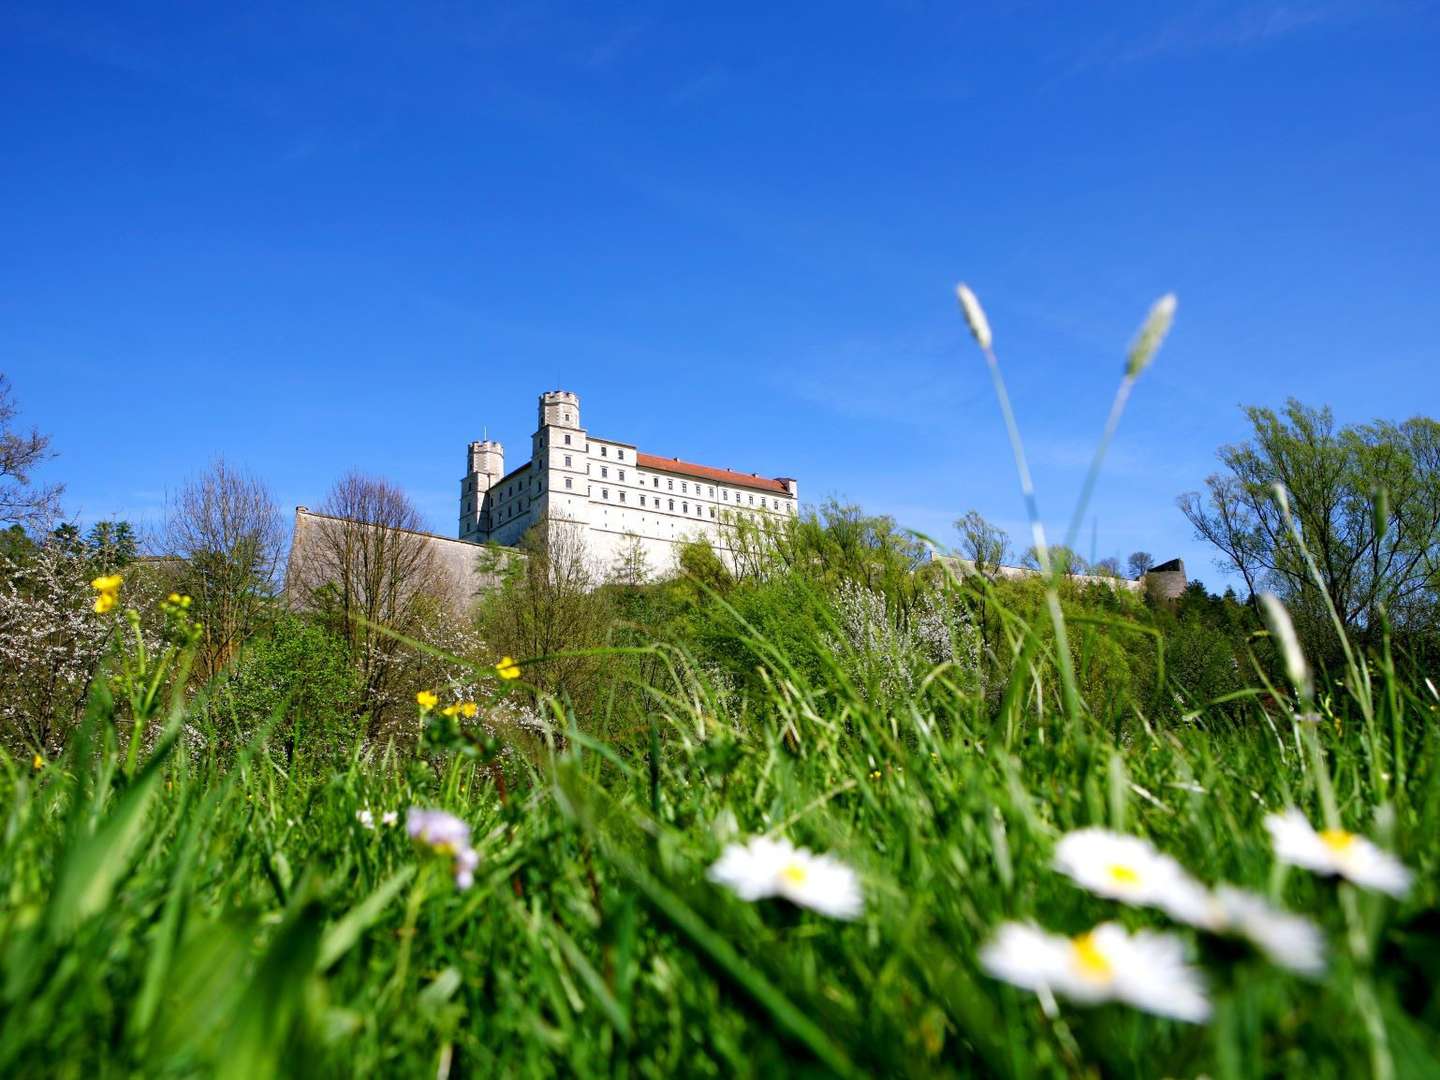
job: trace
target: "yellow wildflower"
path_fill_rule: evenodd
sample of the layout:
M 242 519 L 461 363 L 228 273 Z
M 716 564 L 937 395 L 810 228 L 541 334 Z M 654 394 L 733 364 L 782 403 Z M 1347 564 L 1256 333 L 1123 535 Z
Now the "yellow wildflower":
M 458 703 L 452 703 L 441 710 L 443 716 L 448 717 L 454 717 L 458 715 L 461 707 Z
M 32 764 L 34 769 L 38 771 L 44 767 L 45 762 L 43 756 L 37 752 L 34 754 Z
M 94 608 L 96 613 L 103 614 L 113 609 L 118 601 L 118 594 L 123 582 L 122 576 L 118 573 L 99 577 L 93 580 L 91 584 L 98 594 L 95 601 Z
M 460 704 L 459 709 L 461 715 L 467 718 L 474 718 L 478 712 L 478 705 L 472 701 L 468 701 Z
M 511 680 L 519 678 L 521 673 L 520 666 L 510 656 L 505 656 L 495 666 L 497 672 L 502 679 Z
M 438 701 L 438 696 L 430 690 L 423 690 L 416 693 L 416 701 L 422 711 L 428 711 L 434 708 Z

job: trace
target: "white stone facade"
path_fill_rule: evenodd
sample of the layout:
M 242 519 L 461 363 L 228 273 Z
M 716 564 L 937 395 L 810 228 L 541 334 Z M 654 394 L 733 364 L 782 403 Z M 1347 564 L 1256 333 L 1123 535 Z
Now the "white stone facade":
M 730 536 L 737 516 L 796 515 L 799 491 L 794 478 L 763 477 L 642 453 L 632 444 L 591 436 L 581 424 L 579 396 L 563 390 L 540 395 L 538 424 L 528 461 L 506 474 L 503 447 L 493 440 L 470 443 L 460 496 L 459 539 L 512 546 L 544 515 L 552 522 L 569 522 L 582 529 L 594 569 L 606 575 L 637 538 L 651 576 L 672 570 L 680 542 L 701 538 L 708 540 L 723 559 L 730 560 Z

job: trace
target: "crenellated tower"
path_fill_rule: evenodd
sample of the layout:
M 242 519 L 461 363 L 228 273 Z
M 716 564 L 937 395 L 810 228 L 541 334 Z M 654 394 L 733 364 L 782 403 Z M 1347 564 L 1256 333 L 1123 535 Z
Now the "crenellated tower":
M 539 399 L 539 415 L 537 427 L 542 428 L 549 426 L 577 429 L 581 427 L 579 398 L 575 393 L 562 390 L 544 392 Z
M 469 443 L 467 457 L 467 472 L 461 481 L 459 535 L 461 539 L 484 542 L 490 529 L 488 498 L 491 487 L 505 474 L 503 445 L 497 441 L 483 440 Z

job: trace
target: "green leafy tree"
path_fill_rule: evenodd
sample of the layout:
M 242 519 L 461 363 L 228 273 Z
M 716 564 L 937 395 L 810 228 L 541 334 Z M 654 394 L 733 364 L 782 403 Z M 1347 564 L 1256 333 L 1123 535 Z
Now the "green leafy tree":
M 1076 551 L 1063 545 L 1050 545 L 1047 549 L 1051 565 L 1059 575 L 1072 576 L 1083 574 L 1087 571 L 1087 563 Z M 1022 566 L 1037 571 L 1044 570 L 1036 547 L 1030 547 L 1025 553 L 1022 560 Z
M 345 750 L 359 731 L 356 716 L 362 684 L 358 670 L 350 663 L 346 641 L 314 620 L 291 613 L 281 614 L 252 644 L 226 681 L 221 707 L 230 706 L 239 726 L 233 729 L 237 746 L 246 744 L 257 726 L 278 717 L 270 736 L 272 745 L 283 746 L 288 761 L 301 749 L 315 758 Z
M 1240 575 L 1250 593 L 1270 589 L 1284 597 L 1312 634 L 1327 634 L 1321 587 L 1329 596 L 1346 631 L 1372 641 L 1378 637 L 1382 607 L 1401 630 L 1434 628 L 1440 585 L 1440 423 L 1419 416 L 1398 424 L 1384 421 L 1338 427 L 1329 408 L 1313 409 L 1292 398 L 1280 412 L 1254 406 L 1245 410 L 1253 432 L 1248 440 L 1219 449 L 1220 471 L 1207 478 L 1205 491 L 1182 495 L 1179 505 L 1199 537 L 1217 547 L 1219 565 Z M 1276 486 L 1283 488 L 1296 529 L 1314 559 L 1319 581 L 1315 581 L 1276 496 Z
M 954 526 L 960 537 L 959 551 L 962 556 L 972 562 L 978 572 L 989 573 L 1008 562 L 1013 556 L 1010 539 L 1006 531 L 989 522 L 977 511 L 973 509 L 955 521 Z

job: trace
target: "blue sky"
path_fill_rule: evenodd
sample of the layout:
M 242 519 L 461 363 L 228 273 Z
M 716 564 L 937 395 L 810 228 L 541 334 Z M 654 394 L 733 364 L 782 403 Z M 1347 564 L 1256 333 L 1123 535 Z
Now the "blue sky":
M 1330 403 L 1343 421 L 1438 411 L 1436 342 L 1440 256 L 1440 13 L 1420 2 L 754 5 L 174 4 L 81 5 L 11 0 L 0 9 L 0 369 L 10 373 L 26 419 L 52 433 L 71 514 L 155 521 L 169 491 L 218 452 L 266 477 L 283 506 L 319 503 L 331 481 L 356 466 L 405 485 L 436 530 L 451 535 L 465 444 L 486 429 L 521 461 L 542 389 L 576 390 L 592 432 L 704 463 L 799 478 L 805 501 L 836 494 L 948 541 L 950 520 L 971 506 L 1024 537 L 1022 504 L 991 388 L 952 299 L 955 281 L 969 280 L 986 303 L 1052 529 L 1066 522 L 1136 326 L 1154 297 L 1174 289 L 1181 305 L 1172 339 L 1139 386 L 1093 503 L 1097 554 L 1179 556 L 1213 587 L 1224 583 L 1174 505 L 1212 470 L 1216 446 L 1244 435 L 1240 404 Z

